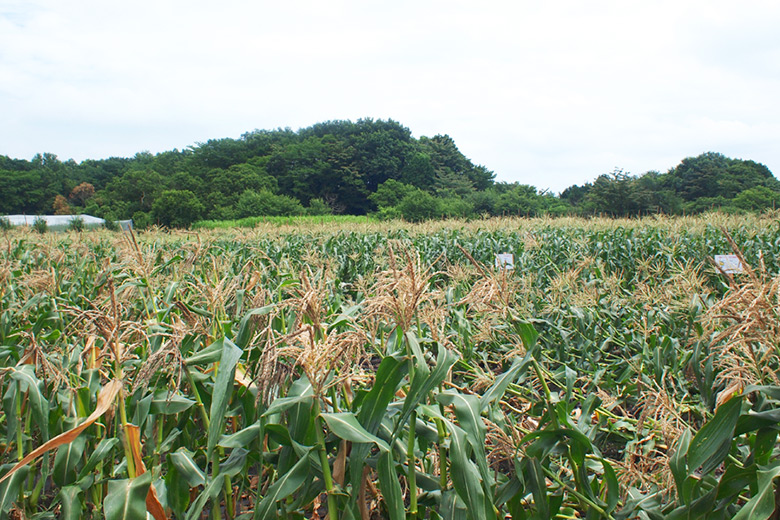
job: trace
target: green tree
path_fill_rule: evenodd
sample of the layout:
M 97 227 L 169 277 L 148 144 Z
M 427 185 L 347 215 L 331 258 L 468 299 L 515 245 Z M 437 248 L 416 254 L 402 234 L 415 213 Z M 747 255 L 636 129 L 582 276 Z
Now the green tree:
M 328 215 L 332 214 L 332 210 L 329 204 L 326 203 L 323 199 L 319 198 L 315 198 L 310 200 L 309 205 L 306 209 L 306 215 L 319 216 Z
M 440 201 L 428 192 L 419 189 L 415 189 L 414 191 L 406 195 L 399 203 L 396 207 L 399 212 L 404 219 L 410 222 L 420 222 L 436 218 L 441 216 Z
M 192 223 L 201 218 L 204 210 L 204 206 L 194 193 L 188 190 L 164 190 L 154 202 L 152 209 L 152 218 L 159 224 L 167 227 L 180 228 L 189 227 Z
M 375 192 L 368 197 L 376 206 L 380 210 L 397 206 L 405 196 L 415 191 L 415 187 L 392 179 L 389 179 L 380 185 Z
M 780 192 L 771 189 L 765 186 L 755 186 L 755 187 L 744 190 L 737 195 L 733 200 L 731 204 L 735 207 L 746 210 L 755 211 L 770 209 L 775 209 L 780 207 Z
M 240 218 L 258 216 L 281 216 L 300 215 L 305 212 L 304 208 L 299 201 L 291 197 L 284 195 L 277 195 L 267 190 L 263 190 L 256 192 L 252 190 L 245 190 L 240 197 L 236 209 L 236 216 Z
M 599 176 L 593 184 L 586 197 L 586 206 L 591 212 L 620 217 L 637 216 L 648 212 L 651 202 L 649 193 L 638 184 L 636 178 L 619 169 L 615 169 L 611 174 Z
M 410 155 L 407 159 L 400 173 L 399 181 L 425 190 L 429 190 L 433 187 L 436 177 L 436 172 L 429 156 L 422 152 L 417 152 Z
M 523 185 L 517 184 L 510 190 L 499 195 L 495 208 L 496 212 L 503 215 L 536 216 L 540 214 L 542 209 L 542 200 L 535 187 L 528 185 Z
M 712 198 L 716 197 L 732 198 L 742 191 L 760 185 L 774 187 L 777 183 L 771 172 L 766 166 L 755 162 L 729 158 L 720 153 L 708 152 L 695 157 L 684 158 L 679 165 L 669 171 L 669 183 L 687 202 L 704 197 Z

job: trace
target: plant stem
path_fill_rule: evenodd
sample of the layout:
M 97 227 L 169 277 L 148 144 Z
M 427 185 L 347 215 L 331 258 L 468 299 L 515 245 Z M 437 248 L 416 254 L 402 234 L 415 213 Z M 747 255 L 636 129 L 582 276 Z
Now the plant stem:
M 416 459 L 415 454 L 415 429 L 417 417 L 417 412 L 413 411 L 410 416 L 409 429 L 409 433 L 407 449 L 408 479 L 410 502 L 409 514 L 411 520 L 415 520 L 417 513 L 417 493 L 415 463 Z
M 446 433 L 442 419 L 435 419 L 438 435 L 438 451 L 439 457 L 440 479 L 440 485 L 443 492 L 447 487 L 448 482 L 447 467 L 447 459 L 446 448 L 443 446 L 446 439 Z
M 320 409 L 319 400 L 315 398 L 313 407 L 315 415 L 315 425 L 318 447 L 318 451 L 323 473 L 323 477 L 328 497 L 328 514 L 329 520 L 338 520 L 338 508 L 335 493 L 335 488 L 333 484 L 332 474 L 329 465 L 325 444 L 323 431 L 324 427 L 320 414 Z

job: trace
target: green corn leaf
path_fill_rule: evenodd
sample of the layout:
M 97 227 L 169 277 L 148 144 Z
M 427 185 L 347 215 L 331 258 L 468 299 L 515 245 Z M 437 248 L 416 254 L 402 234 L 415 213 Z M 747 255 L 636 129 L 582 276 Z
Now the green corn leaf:
M 226 475 L 220 474 L 210 481 L 206 487 L 198 496 L 196 500 L 192 503 L 185 516 L 186 520 L 197 520 L 201 518 L 202 512 L 206 504 L 210 500 L 212 500 L 212 507 L 219 507 L 216 499 L 224 488 L 224 484 Z
M 167 392 L 156 392 L 152 400 L 150 411 L 153 414 L 161 414 L 172 415 L 185 411 L 194 405 L 195 401 L 187 398 L 179 394 L 174 394 Z
M 369 434 L 374 435 L 378 432 L 382 419 L 386 416 L 389 404 L 393 401 L 398 387 L 406 374 L 408 367 L 405 357 L 397 356 L 386 356 L 380 363 L 376 373 L 374 385 L 361 402 L 359 410 L 355 412 L 359 422 Z M 362 468 L 371 450 L 370 444 L 353 444 L 350 456 L 350 480 L 352 484 L 352 489 L 359 489 L 362 478 Z M 353 493 L 350 498 L 350 508 L 356 507 L 357 494 Z
M 766 410 L 761 412 L 749 412 L 739 417 L 735 429 L 734 435 L 740 435 L 757 430 L 756 429 L 773 427 L 777 428 L 780 423 L 780 408 L 770 410 Z
M 767 465 L 774 451 L 779 431 L 774 428 L 761 428 L 756 433 L 753 452 L 756 463 L 760 465 Z
M 522 460 L 519 473 L 523 474 L 523 479 L 527 488 L 531 491 L 533 497 L 538 519 L 551 518 L 544 473 L 538 459 L 532 458 Z
M 112 437 L 108 438 L 102 439 L 92 451 L 86 463 L 79 473 L 78 477 L 79 481 L 83 478 L 97 466 L 99 462 L 106 458 L 120 442 L 119 438 Z
M 417 337 L 414 333 L 407 331 L 404 336 L 410 347 L 410 349 L 415 360 L 415 369 L 421 371 L 426 375 L 430 372 L 430 368 L 429 368 Z
M 776 506 L 775 499 L 775 487 L 773 484 L 774 480 L 780 475 L 780 464 L 776 464 L 771 467 L 766 469 L 760 469 L 757 476 L 758 486 L 757 492 L 739 511 L 735 516 L 733 520 L 765 520 L 774 514 Z
M 244 349 L 248 346 L 250 340 L 253 333 L 252 324 L 252 317 L 265 315 L 275 309 L 277 305 L 273 304 L 250 310 L 244 315 L 239 324 L 238 331 L 233 340 L 234 342 L 239 348 Z
M 185 365 L 192 366 L 207 365 L 220 361 L 224 347 L 223 340 L 218 340 L 206 347 L 193 354 L 193 355 L 185 359 Z
M 82 503 L 80 497 L 82 490 L 79 486 L 66 486 L 61 489 L 59 495 L 59 500 L 61 504 L 61 514 L 59 518 L 62 520 L 80 520 L 84 517 Z
M 758 465 L 752 464 L 746 467 L 741 467 L 735 464 L 729 464 L 718 482 L 718 489 L 716 499 L 720 501 L 725 500 L 730 502 L 746 489 L 757 489 Z
M 480 400 L 477 396 L 461 394 L 453 391 L 448 391 L 437 394 L 437 400 L 444 406 L 453 406 L 460 426 L 467 434 L 466 438 L 475 453 L 475 457 L 482 479 L 486 486 L 486 490 L 490 490 L 494 484 L 492 475 L 488 468 L 485 451 L 486 433 L 486 427 L 480 415 Z
M 405 357 L 387 356 L 380 363 L 375 376 L 375 383 L 361 404 L 360 409 L 356 411 L 358 420 L 369 433 L 375 434 L 378 430 L 379 425 L 387 412 L 387 408 L 394 398 L 399 384 L 405 375 L 408 368 Z
M 407 421 L 412 412 L 421 401 L 437 386 L 446 378 L 447 374 L 458 358 L 456 354 L 442 347 L 439 351 L 436 365 L 430 373 L 426 374 L 421 371 L 416 371 L 403 405 L 402 411 L 394 430 L 392 438 L 393 442 Z
M 220 464 L 219 469 L 220 474 L 224 474 L 228 477 L 232 477 L 241 472 L 244 467 L 249 451 L 242 448 L 234 448 L 231 452 L 227 460 Z
M 270 520 L 276 517 L 276 505 L 278 501 L 282 500 L 296 492 L 306 481 L 309 475 L 309 465 L 308 455 L 302 457 L 292 466 L 288 472 L 278 478 L 268 489 L 265 496 L 259 502 L 255 510 L 254 520 Z
M 134 479 L 112 480 L 108 481 L 108 492 L 103 503 L 103 509 L 106 520 L 146 520 L 147 516 L 146 499 L 152 476 L 151 472 L 146 472 Z
M 683 492 L 684 483 L 688 476 L 688 471 L 687 462 L 685 457 L 689 449 L 691 438 L 691 434 L 690 430 L 686 429 L 678 440 L 676 450 L 669 460 L 670 469 L 674 478 L 678 496 L 685 500 L 685 496 Z
M 41 384 L 35 375 L 34 368 L 32 365 L 24 365 L 20 368 L 13 368 L 10 373 L 12 379 L 20 382 L 22 391 L 27 393 L 29 401 L 32 407 L 34 417 L 37 428 L 40 430 L 43 441 L 49 441 L 48 417 L 49 403 L 41 392 Z
M 515 326 L 520 336 L 526 351 L 532 351 L 536 344 L 538 337 L 538 333 L 531 323 L 519 321 L 520 322 L 516 322 Z
M 720 406 L 712 419 L 702 426 L 691 441 L 687 455 L 688 469 L 692 472 L 700 468 L 703 474 L 707 474 L 722 462 L 728 454 L 734 434 L 735 428 L 740 415 L 742 400 L 742 396 L 736 396 Z
M 380 454 L 377 463 L 377 471 L 379 479 L 379 487 L 385 502 L 391 520 L 403 520 L 406 518 L 403 498 L 398 475 L 395 468 L 395 464 L 392 458 L 392 452 L 388 451 Z
M 261 423 L 257 422 L 233 434 L 227 435 L 222 435 L 217 445 L 226 448 L 236 448 L 245 447 L 262 435 L 262 428 Z
M 24 466 L 18 470 L 11 476 L 0 484 L 0 517 L 5 517 L 13 505 L 16 500 L 18 500 L 20 491 L 29 473 L 29 466 Z M 5 475 L 14 465 L 8 464 L 0 467 L 0 474 Z
M 493 508 L 485 493 L 481 483 L 480 474 L 476 465 L 469 458 L 467 433 L 459 427 L 449 422 L 447 424 L 451 432 L 450 443 L 450 452 L 451 474 L 455 490 L 466 505 L 472 517 L 477 520 L 485 520 L 492 515 Z
M 331 431 L 340 438 L 355 443 L 373 443 L 377 445 L 381 451 L 389 451 L 390 448 L 386 442 L 365 430 L 357 420 L 353 413 L 349 412 L 341 412 L 337 413 L 320 413 Z
M 604 471 L 604 480 L 606 488 L 606 512 L 610 513 L 610 512 L 614 511 L 618 504 L 620 496 L 620 488 L 618 479 L 615 470 L 605 459 L 601 459 L 601 463 Z
M 268 417 L 283 412 L 300 403 L 307 401 L 312 401 L 313 395 L 309 394 L 309 395 L 296 396 L 277 398 L 271 403 L 266 411 L 262 415 L 262 417 Z
M 176 466 L 172 463 L 169 463 L 164 479 L 166 487 L 166 500 L 167 504 L 172 510 L 173 513 L 172 518 L 184 518 L 185 512 L 190 504 L 190 498 L 191 488 L 186 479 L 182 477 Z
M 197 464 L 194 460 L 191 453 L 185 448 L 180 448 L 176 452 L 169 454 L 169 458 L 181 475 L 188 483 L 191 488 L 206 484 L 206 475 Z
M 458 494 L 453 490 L 449 490 L 442 494 L 442 497 L 439 511 L 443 520 L 467 520 L 468 516 L 468 512 L 466 506 L 463 502 Z
M 54 466 L 52 474 L 52 478 L 55 484 L 60 487 L 66 486 L 75 482 L 77 478 L 76 467 L 80 461 L 86 445 L 86 436 L 80 435 L 75 438 L 72 442 L 64 444 L 58 448 L 54 461 Z
M 508 370 L 496 378 L 493 384 L 485 392 L 480 398 L 480 406 L 483 411 L 494 401 L 502 398 L 509 384 L 516 380 L 521 372 L 527 368 L 533 358 L 531 354 L 527 353 L 523 358 L 516 358 Z
M 236 365 L 242 354 L 241 350 L 227 338 L 217 341 L 223 344 L 222 354 L 214 386 L 209 414 L 210 420 L 208 432 L 208 440 L 206 454 L 207 459 L 211 458 L 211 454 L 224 430 L 225 416 L 232 392 Z

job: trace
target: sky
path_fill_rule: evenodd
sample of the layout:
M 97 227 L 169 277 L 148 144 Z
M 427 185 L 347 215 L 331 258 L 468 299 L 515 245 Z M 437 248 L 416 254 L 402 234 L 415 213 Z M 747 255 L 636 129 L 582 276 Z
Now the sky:
M 302 128 L 327 120 L 393 119 L 410 129 L 414 137 L 449 134 L 466 156 L 496 173 L 496 180 L 529 184 L 556 193 L 619 168 L 636 176 L 651 170 L 665 172 L 685 158 L 710 151 L 763 163 L 780 177 L 780 1 L 606 0 L 495 1 L 255 0 L 137 0 L 130 2 L 83 0 L 0 0 L 0 155 L 28 159 L 44 151 L 78 161 L 186 148 L 212 139 L 235 138 L 255 129 Z

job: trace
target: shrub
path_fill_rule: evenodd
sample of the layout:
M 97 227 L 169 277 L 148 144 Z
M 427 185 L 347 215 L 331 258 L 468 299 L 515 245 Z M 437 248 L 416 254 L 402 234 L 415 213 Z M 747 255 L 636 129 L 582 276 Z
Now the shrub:
M 419 189 L 410 193 L 403 198 L 397 207 L 404 219 L 410 222 L 419 222 L 432 219 L 441 216 L 440 200 L 429 193 Z
M 105 218 L 104 221 L 104 228 L 109 231 L 117 231 L 121 228 L 117 221 L 112 218 Z
M 328 215 L 332 214 L 332 210 L 330 206 L 322 199 L 318 198 L 310 199 L 309 206 L 306 210 L 306 215 L 317 216 L 321 216 Z
M 84 231 L 85 227 L 85 223 L 83 217 L 77 216 L 71 219 L 68 225 L 68 230 L 71 231 L 80 232 Z
M 277 195 L 267 190 L 263 189 L 258 192 L 253 190 L 245 190 L 239 198 L 236 208 L 236 216 L 240 218 L 258 216 L 281 216 L 302 215 L 305 211 L 303 207 L 297 199 L 284 195 Z
M 33 222 L 32 227 L 33 230 L 41 234 L 48 232 L 48 225 L 46 220 L 43 217 L 37 216 Z
M 1 230 L 5 232 L 9 231 L 12 227 L 12 225 L 10 221 L 7 217 L 0 217 L 0 230 Z

